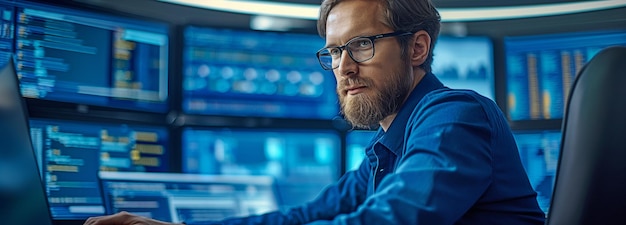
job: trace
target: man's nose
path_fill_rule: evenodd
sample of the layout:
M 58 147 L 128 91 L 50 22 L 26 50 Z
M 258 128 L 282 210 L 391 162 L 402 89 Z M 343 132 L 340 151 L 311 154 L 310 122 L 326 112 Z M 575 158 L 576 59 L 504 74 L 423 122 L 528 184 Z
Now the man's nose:
M 339 63 L 337 68 L 335 69 L 338 74 L 338 75 L 345 76 L 350 76 L 357 73 L 358 67 L 357 65 L 358 63 L 354 61 L 350 55 L 348 50 L 347 49 L 343 49 L 341 55 Z

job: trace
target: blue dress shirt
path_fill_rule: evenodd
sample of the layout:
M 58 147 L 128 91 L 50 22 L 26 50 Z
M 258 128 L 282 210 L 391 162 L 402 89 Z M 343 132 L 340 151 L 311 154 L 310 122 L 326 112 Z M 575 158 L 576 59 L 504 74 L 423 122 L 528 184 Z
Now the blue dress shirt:
M 300 207 L 293 208 L 285 212 L 275 212 L 251 217 L 226 219 L 216 224 L 348 224 L 352 225 L 367 224 L 412 224 L 421 225 L 474 224 L 478 225 L 501 224 L 509 225 L 544 224 L 545 217 L 536 200 L 536 193 L 532 188 L 520 160 L 518 150 L 506 119 L 493 101 L 469 90 L 455 90 L 447 88 L 432 74 L 426 74 L 405 102 L 386 133 L 380 128 L 365 150 L 367 156 L 357 170 L 347 172 L 339 181 L 325 188 L 316 199 Z

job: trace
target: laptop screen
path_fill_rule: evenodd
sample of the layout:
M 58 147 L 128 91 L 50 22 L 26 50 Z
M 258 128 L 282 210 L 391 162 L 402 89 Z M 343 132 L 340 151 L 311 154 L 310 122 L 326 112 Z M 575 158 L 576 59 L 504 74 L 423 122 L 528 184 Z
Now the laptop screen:
M 105 211 L 98 181 L 98 170 L 113 171 L 165 172 L 169 170 L 169 133 L 166 127 L 110 122 L 93 122 L 73 120 L 60 120 L 45 118 L 30 118 L 30 124 L 31 139 L 42 169 L 41 174 L 46 177 L 45 186 L 52 216 L 55 221 L 70 221 L 83 220 L 89 217 L 104 215 Z
M 2 224 L 23 225 L 30 225 L 34 224 L 47 225 L 52 223 L 43 186 L 39 175 L 36 160 L 30 140 L 27 119 L 27 113 L 19 91 L 15 72 L 11 59 L 0 71 L 0 216 Z
M 120 172 L 100 171 L 100 177 L 107 213 L 114 213 L 123 211 L 163 221 L 198 223 L 220 220 L 229 217 L 255 215 L 277 210 L 278 204 L 274 179 L 268 176 L 247 176 L 239 175 L 235 176 L 165 173 Z

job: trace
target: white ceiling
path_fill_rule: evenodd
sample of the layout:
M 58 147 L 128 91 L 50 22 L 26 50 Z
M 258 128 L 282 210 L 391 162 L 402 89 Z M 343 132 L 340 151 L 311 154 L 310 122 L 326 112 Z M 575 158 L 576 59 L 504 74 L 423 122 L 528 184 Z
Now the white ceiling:
M 621 8 L 557 16 L 521 19 L 443 24 L 442 29 L 443 33 L 455 31 L 461 27 L 467 34 L 497 36 L 576 31 L 603 29 L 626 29 L 626 7 Z M 74 0 L 73 3 L 95 8 L 160 20 L 176 25 L 185 25 L 189 24 L 240 29 L 250 29 L 251 15 L 230 13 L 184 6 L 161 2 L 154 0 Z M 481 7 L 525 5 L 572 2 L 561 0 L 517 0 L 513 1 L 491 0 L 475 0 L 471 1 L 461 0 L 433 0 L 436 7 L 447 8 Z M 295 32 L 316 33 L 315 21 L 294 19 L 292 23 L 299 23 L 299 27 L 291 30 Z M 320 0 L 272 0 L 276 2 L 283 2 L 313 4 L 319 4 Z M 60 1 L 59 5 L 68 1 Z

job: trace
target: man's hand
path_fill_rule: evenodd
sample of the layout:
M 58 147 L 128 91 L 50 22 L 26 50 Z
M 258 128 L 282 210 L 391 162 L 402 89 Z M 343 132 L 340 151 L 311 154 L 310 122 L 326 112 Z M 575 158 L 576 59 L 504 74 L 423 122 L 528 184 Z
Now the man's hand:
M 88 218 L 84 224 L 85 225 L 173 225 L 173 223 L 168 223 L 131 214 L 127 212 L 120 212 L 112 215 L 103 216 L 95 217 Z

